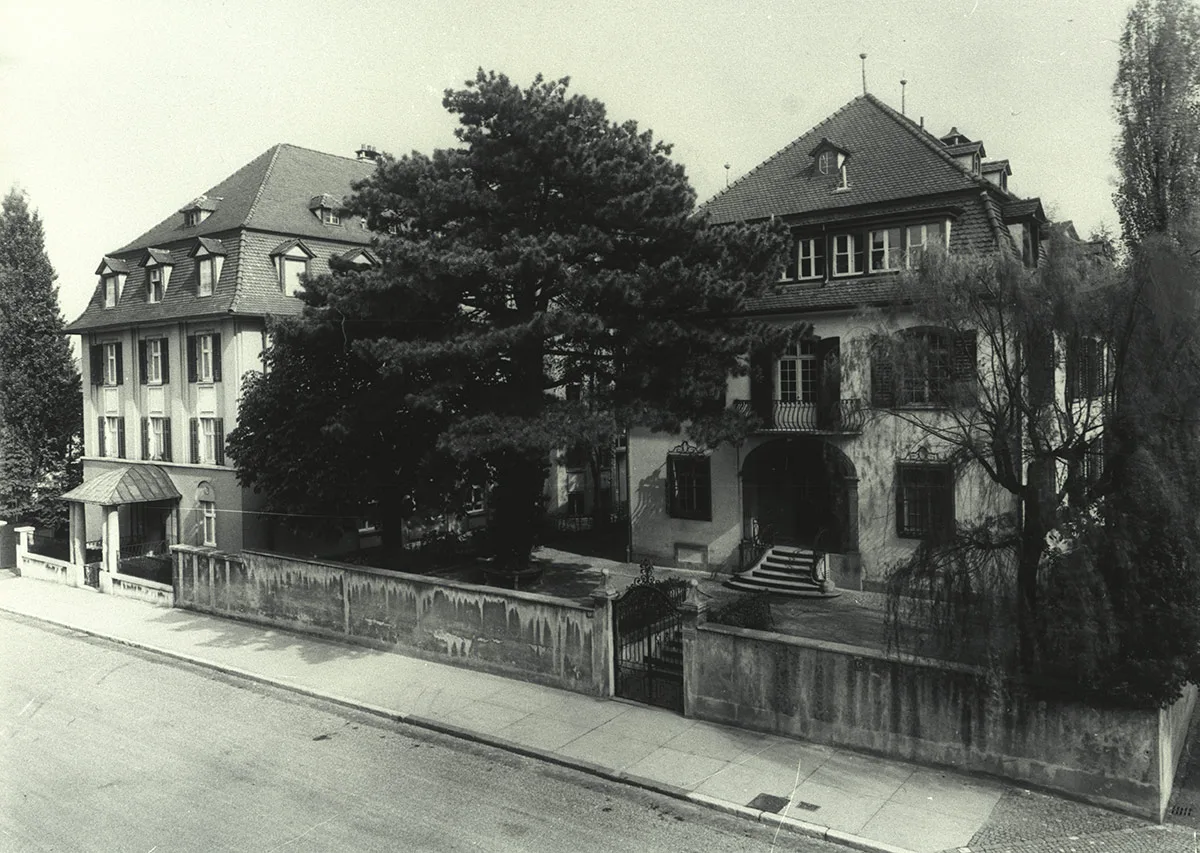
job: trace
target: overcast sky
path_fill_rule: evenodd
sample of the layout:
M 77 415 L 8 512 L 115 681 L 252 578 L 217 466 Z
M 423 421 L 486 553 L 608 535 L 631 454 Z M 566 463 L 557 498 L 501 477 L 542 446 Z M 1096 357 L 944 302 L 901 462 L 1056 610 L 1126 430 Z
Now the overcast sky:
M 1010 188 L 1022 196 L 1039 196 L 1055 219 L 1072 219 L 1084 236 L 1102 224 L 1116 230 L 1111 152 L 1115 134 L 1110 92 L 1128 0 L 798 0 L 794 2 L 485 0 L 429 2 L 394 0 L 239 0 L 227 2 L 109 0 L 0 0 L 0 192 L 15 184 L 26 190 L 44 221 L 65 317 L 78 317 L 96 285 L 95 269 L 104 253 L 126 243 L 279 141 L 350 156 L 362 142 L 396 154 L 452 145 L 453 120 L 440 105 L 443 89 L 459 86 L 481 66 L 526 84 L 537 74 L 572 77 L 572 89 L 606 102 L 611 119 L 633 119 L 670 143 L 703 201 L 861 93 L 859 53 L 866 52 L 867 89 L 899 110 L 901 76 L 907 77 L 907 111 L 940 136 L 953 125 L 1013 167 Z

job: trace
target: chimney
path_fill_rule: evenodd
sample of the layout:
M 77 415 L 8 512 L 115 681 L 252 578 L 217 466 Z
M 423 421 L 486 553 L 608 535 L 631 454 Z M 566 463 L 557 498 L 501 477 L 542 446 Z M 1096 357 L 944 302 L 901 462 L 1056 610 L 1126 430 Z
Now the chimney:
M 366 160 L 374 161 L 378 159 L 379 155 L 378 150 L 373 146 L 365 143 L 356 151 L 357 159 L 361 161 Z

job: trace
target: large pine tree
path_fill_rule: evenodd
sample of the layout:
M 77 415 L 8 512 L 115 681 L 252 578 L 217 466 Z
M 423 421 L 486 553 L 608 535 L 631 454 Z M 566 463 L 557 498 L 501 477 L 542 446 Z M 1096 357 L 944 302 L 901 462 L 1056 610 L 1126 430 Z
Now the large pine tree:
M 547 466 L 555 451 L 606 441 L 629 424 L 679 430 L 686 421 L 694 439 L 711 443 L 733 435 L 743 424 L 723 406 L 727 376 L 745 370 L 744 355 L 770 333 L 762 325 L 733 317 L 777 277 L 783 242 L 779 228 L 709 225 L 696 213 L 694 192 L 667 146 L 632 122 L 612 123 L 600 101 L 568 93 L 568 80 L 537 80 L 523 89 L 499 74 L 481 72 L 461 90 L 446 92 L 443 105 L 459 118 L 458 147 L 382 160 L 376 174 L 359 186 L 351 205 L 387 236 L 378 246 L 382 267 L 310 280 L 305 297 L 310 307 L 290 345 L 303 346 L 304 330 L 337 329 L 346 349 L 377 371 L 379 388 L 405 394 L 394 435 L 412 466 L 435 453 L 485 470 L 492 484 L 490 538 L 497 563 L 515 570 L 527 564 L 540 525 Z M 246 482 L 267 485 L 244 436 L 238 460 Z M 404 430 L 417 416 L 438 421 L 440 430 Z M 395 399 L 365 397 L 360 405 L 396 407 Z M 436 447 L 418 446 L 431 433 Z M 270 373 L 255 393 L 265 393 Z M 264 424 L 257 440 L 270 437 Z
M 0 212 L 0 515 L 8 519 L 25 519 L 50 528 L 59 525 L 65 517 L 65 507 L 57 497 L 80 480 L 78 463 L 82 428 L 81 385 L 59 307 L 56 277 L 45 250 L 43 225 L 36 212 L 31 212 L 24 193 L 14 189 L 4 198 Z

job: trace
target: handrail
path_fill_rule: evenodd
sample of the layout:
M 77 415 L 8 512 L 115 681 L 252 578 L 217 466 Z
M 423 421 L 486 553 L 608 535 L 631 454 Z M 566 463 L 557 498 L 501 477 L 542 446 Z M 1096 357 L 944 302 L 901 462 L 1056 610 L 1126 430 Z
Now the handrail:
M 734 409 L 744 415 L 758 416 L 763 422 L 762 431 L 821 433 L 860 433 L 865 422 L 867 409 L 865 401 L 854 397 L 825 403 L 774 400 L 768 401 L 734 400 Z

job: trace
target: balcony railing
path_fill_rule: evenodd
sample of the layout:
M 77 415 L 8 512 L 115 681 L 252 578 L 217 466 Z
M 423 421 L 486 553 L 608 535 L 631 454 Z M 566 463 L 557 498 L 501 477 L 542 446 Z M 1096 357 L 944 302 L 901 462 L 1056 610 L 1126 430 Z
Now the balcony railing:
M 852 434 L 860 433 L 864 424 L 868 407 L 862 399 L 842 399 L 828 403 L 812 403 L 780 400 L 762 401 L 734 400 L 734 409 L 745 415 L 756 415 L 763 421 L 762 432 L 780 432 Z

